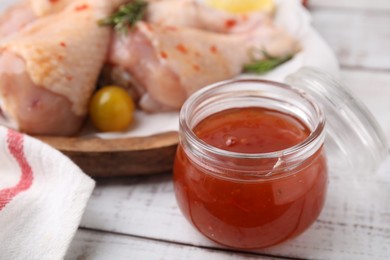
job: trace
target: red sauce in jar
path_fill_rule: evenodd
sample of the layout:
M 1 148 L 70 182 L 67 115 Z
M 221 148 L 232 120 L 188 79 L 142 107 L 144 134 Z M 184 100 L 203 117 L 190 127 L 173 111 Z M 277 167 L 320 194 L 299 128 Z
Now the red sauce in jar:
M 223 175 L 214 173 L 211 167 L 202 167 L 189 158 L 182 146 L 179 145 L 174 166 L 174 181 L 176 197 L 180 208 L 185 216 L 198 230 L 209 238 L 221 244 L 237 248 L 262 248 L 277 244 L 294 237 L 306 230 L 317 218 L 324 204 L 327 182 L 327 168 L 324 153 L 322 148 L 305 160 L 295 169 L 269 176 L 253 177 L 244 178 L 245 173 L 241 173 L 243 178 L 237 178 L 237 172 L 227 170 Z M 231 109 L 214 114 L 201 121 L 193 130 L 197 137 L 212 146 L 229 151 L 248 154 L 281 151 L 303 142 L 310 134 L 308 127 L 295 117 L 278 111 L 262 108 L 249 107 Z M 277 162 L 273 160 L 264 160 L 261 167 L 268 166 L 270 172 Z M 235 160 L 225 159 L 227 166 Z

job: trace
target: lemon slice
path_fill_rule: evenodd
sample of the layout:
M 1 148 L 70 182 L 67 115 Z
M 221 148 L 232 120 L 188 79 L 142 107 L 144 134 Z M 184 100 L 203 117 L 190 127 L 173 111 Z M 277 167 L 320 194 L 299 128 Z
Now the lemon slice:
M 275 5 L 274 0 L 206 0 L 205 2 L 210 6 L 214 8 L 222 10 L 233 13 L 240 13 L 238 14 L 256 11 L 266 11 L 273 12 L 275 7 Z

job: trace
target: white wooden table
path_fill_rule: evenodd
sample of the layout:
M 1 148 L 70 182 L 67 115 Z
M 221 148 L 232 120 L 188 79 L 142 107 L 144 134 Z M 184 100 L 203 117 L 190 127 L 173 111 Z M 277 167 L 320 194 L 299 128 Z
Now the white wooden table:
M 90 200 L 78 231 L 67 254 L 66 259 L 257 259 L 390 259 L 390 183 L 372 176 L 365 176 L 361 183 L 365 185 L 357 185 L 350 180 L 339 176 L 331 176 L 329 191 L 325 208 L 316 223 L 306 232 L 298 238 L 279 246 L 264 250 L 247 252 L 222 248 L 204 238 L 189 225 L 179 211 L 174 197 L 171 174 L 100 181 Z M 383 127 L 388 140 L 390 140 L 390 0 L 309 0 L 314 26 L 327 41 L 338 56 L 342 70 L 342 79 L 368 107 Z

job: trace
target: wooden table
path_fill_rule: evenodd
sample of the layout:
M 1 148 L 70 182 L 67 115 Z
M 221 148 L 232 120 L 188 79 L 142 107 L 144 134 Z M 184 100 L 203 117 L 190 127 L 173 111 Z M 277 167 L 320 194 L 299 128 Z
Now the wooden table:
M 328 196 L 325 208 L 316 223 L 300 237 L 282 245 L 264 250 L 247 252 L 222 248 L 204 238 L 189 225 L 179 211 L 174 197 L 171 174 L 100 181 L 90 200 L 78 231 L 67 254 L 66 259 L 244 259 L 390 259 L 390 183 L 371 175 L 361 177 L 358 184 L 351 179 L 340 176 L 331 176 Z M 327 41 L 338 56 L 341 65 L 343 82 L 367 105 L 384 129 L 386 136 L 390 141 L 390 0 L 310 0 L 310 10 L 313 16 L 313 25 Z

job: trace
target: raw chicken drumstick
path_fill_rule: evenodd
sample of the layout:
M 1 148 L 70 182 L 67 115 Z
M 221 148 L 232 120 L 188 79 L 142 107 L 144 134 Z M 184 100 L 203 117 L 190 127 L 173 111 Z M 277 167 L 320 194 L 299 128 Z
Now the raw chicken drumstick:
M 277 57 L 294 53 L 299 50 L 298 43 L 283 31 L 273 26 L 264 26 L 250 32 L 237 34 L 221 34 L 191 28 L 154 25 L 140 21 L 134 29 L 129 31 L 127 36 L 115 34 L 111 47 L 109 58 L 109 62 L 114 66 L 125 68 L 134 79 L 139 89 L 143 89 L 141 95 L 140 106 L 145 110 L 153 112 L 155 111 L 179 109 L 187 97 L 202 87 L 215 82 L 228 79 L 238 75 L 242 72 L 243 66 L 253 58 L 252 54 L 257 55 L 256 59 L 262 59 L 262 51 L 266 51 L 270 55 Z
M 69 135 L 76 133 L 79 129 L 87 112 L 87 105 L 90 97 L 94 90 L 99 73 L 106 57 L 110 36 L 110 29 L 99 27 L 96 21 L 112 13 L 112 7 L 107 0 L 76 0 L 60 13 L 43 17 L 23 29 L 18 33 L 0 42 L 0 123 L 30 134 Z
M 78 1 L 76 0 L 24 0 L 17 3 L 11 6 L 3 12 L 0 16 L 0 40 L 5 37 L 15 33 L 24 27 L 30 24 L 41 17 L 61 12 L 69 5 Z M 112 10 L 117 9 L 121 5 L 132 1 L 130 0 L 106 0 L 106 4 L 111 6 Z

